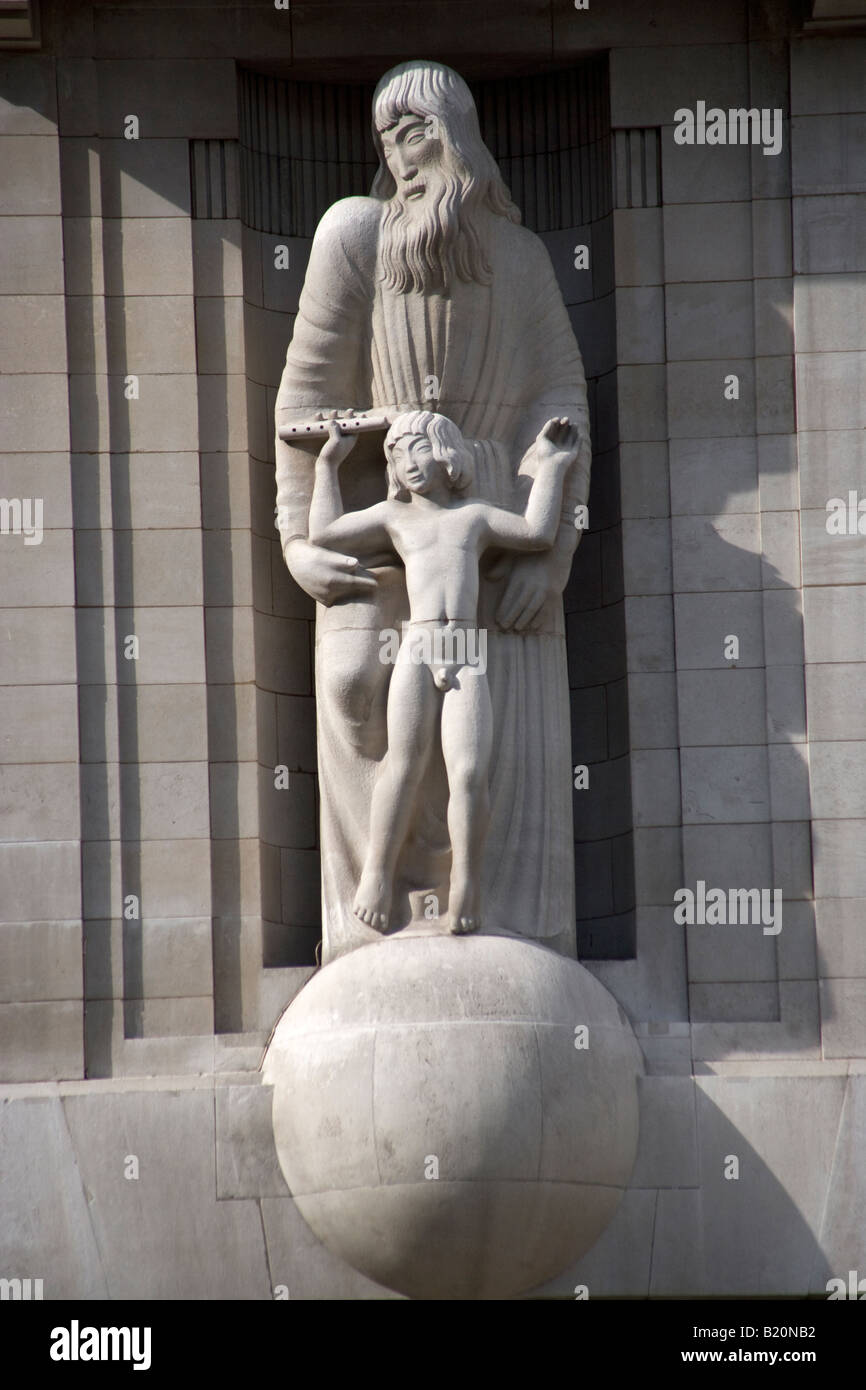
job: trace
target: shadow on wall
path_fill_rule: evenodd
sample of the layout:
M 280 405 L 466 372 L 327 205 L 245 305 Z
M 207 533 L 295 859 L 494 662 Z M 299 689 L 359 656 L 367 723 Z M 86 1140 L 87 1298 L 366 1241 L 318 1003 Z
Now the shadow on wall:
M 110 1075 L 112 1047 L 124 1038 L 213 1032 L 213 976 L 240 990 L 241 855 L 235 679 L 235 575 L 244 573 L 229 530 L 230 445 L 238 430 L 229 412 L 229 360 L 219 255 L 191 244 L 188 142 L 61 139 L 75 541 L 83 828 L 87 1075 Z M 165 932 L 184 935 L 184 979 L 164 979 Z M 237 1008 L 227 1002 L 222 1013 L 236 1020 Z
M 645 402 L 639 415 L 627 370 L 623 374 L 631 436 L 646 423 L 649 442 L 628 442 L 628 482 L 623 504 L 623 553 L 629 621 L 629 697 L 632 707 L 636 856 L 639 868 L 638 949 L 636 962 L 601 962 L 591 967 L 646 1032 L 649 1046 L 683 1047 L 690 1060 L 732 1057 L 820 1055 L 818 983 L 812 877 L 799 539 L 797 438 L 793 412 L 790 304 L 770 305 L 762 329 L 778 356 L 747 358 L 729 368 L 726 358 L 696 363 L 677 348 L 674 298 L 666 313 L 669 408 Z M 681 889 L 697 894 L 699 882 L 708 890 L 778 890 L 782 896 L 782 932 L 762 931 L 763 924 L 677 923 L 673 910 Z M 690 285 L 680 301 L 701 318 L 699 340 L 714 343 L 714 298 L 730 291 L 723 286 Z M 723 399 L 724 375 L 734 368 L 740 376 L 738 398 Z M 718 397 L 707 402 L 706 388 L 711 380 Z M 663 393 L 661 367 L 652 369 Z
M 698 405 L 690 405 L 669 444 L 674 645 L 682 823 L 682 885 L 696 891 L 698 882 L 725 890 L 773 887 L 782 896 L 772 924 L 692 924 L 685 928 L 689 1019 L 708 1033 L 717 1024 L 718 1048 L 699 1055 L 721 1056 L 726 1042 L 732 1055 L 776 1051 L 820 1055 L 817 971 L 813 893 L 797 485 L 797 460 L 790 359 L 776 359 L 782 371 L 770 402 L 761 400 L 757 357 L 740 372 L 740 398 L 722 402 L 717 439 L 688 439 L 689 423 L 700 423 Z M 765 330 L 776 342 L 790 339 L 789 305 L 769 306 L 777 327 Z M 774 1046 L 773 1031 L 759 1025 L 781 1024 Z
M 610 1225 L 593 1248 L 570 1269 L 531 1296 L 547 1298 L 826 1298 L 828 1279 L 846 1276 L 858 1263 L 858 1239 L 852 1232 L 850 1213 L 855 1190 L 857 1115 L 863 1104 L 863 1088 L 856 1095 L 845 1076 L 813 1077 L 748 1077 L 647 1077 L 643 1082 L 640 1150 L 632 1181 Z

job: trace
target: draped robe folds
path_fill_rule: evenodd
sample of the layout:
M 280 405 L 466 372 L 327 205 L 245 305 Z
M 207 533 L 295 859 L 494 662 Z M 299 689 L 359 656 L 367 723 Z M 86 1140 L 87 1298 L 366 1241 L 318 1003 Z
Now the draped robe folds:
M 582 451 L 567 480 L 558 544 L 567 554 L 574 543 L 574 505 L 586 501 L 590 476 L 586 390 L 581 358 L 546 250 L 534 233 L 490 213 L 484 245 L 493 276 L 490 285 L 458 281 L 447 295 L 393 292 L 384 285 L 378 259 L 379 232 L 385 204 L 372 198 L 350 198 L 333 205 L 317 229 L 277 401 L 277 426 L 322 409 L 436 410 L 455 421 L 474 450 L 476 475 L 469 494 L 522 512 L 532 469 L 531 458 L 520 468 L 523 455 L 547 419 L 567 414 L 581 429 Z M 573 955 L 575 934 L 570 715 L 561 593 L 548 596 L 538 631 L 522 634 L 498 630 L 494 615 L 508 576 L 485 577 L 483 563 L 478 625 L 487 629 L 487 667 L 495 725 L 490 775 L 491 813 L 482 874 L 482 930 L 514 932 Z M 387 554 L 368 561 L 378 581 L 374 594 L 317 606 L 316 678 L 321 819 L 323 962 L 380 936 L 351 912 L 367 843 L 372 790 L 387 744 L 385 719 L 390 665 L 382 659 L 382 633 L 408 617 L 402 566 Z M 450 858 L 446 821 L 447 785 L 439 747 L 435 748 L 420 791 L 412 831 L 399 858 L 390 931 L 446 912 Z M 277 501 L 283 545 L 294 535 L 306 535 L 315 459 L 314 445 L 287 446 L 277 439 Z M 339 473 L 346 511 L 371 504 L 386 495 L 383 435 L 362 435 Z

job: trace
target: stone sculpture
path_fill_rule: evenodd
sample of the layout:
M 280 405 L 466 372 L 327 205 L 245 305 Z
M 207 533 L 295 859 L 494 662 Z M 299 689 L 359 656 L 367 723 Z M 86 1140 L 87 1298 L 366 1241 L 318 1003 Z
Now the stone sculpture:
M 574 905 L 569 706 L 561 597 L 576 544 L 575 507 L 587 501 L 590 454 L 585 382 L 581 358 L 546 250 L 537 236 L 525 228 L 480 133 L 472 96 L 460 76 L 438 63 L 402 63 L 382 79 L 374 96 L 374 138 L 382 160 L 370 197 L 345 198 L 326 213 L 317 230 L 277 402 L 277 512 L 286 561 L 297 582 L 317 600 L 316 688 L 318 705 L 323 885 L 323 961 L 376 938 L 375 926 L 352 911 L 368 843 L 373 791 L 387 745 L 387 687 L 393 670 L 379 660 L 381 633 L 398 629 L 409 616 L 403 571 L 389 554 L 360 558 L 311 543 L 308 526 L 316 444 L 291 429 L 318 412 L 364 410 L 391 421 L 406 411 L 432 410 L 455 422 L 472 451 L 476 496 L 493 506 L 521 513 L 532 478 L 536 437 L 548 419 L 568 416 L 578 432 L 577 458 L 568 475 L 554 546 L 537 554 L 503 554 L 483 569 L 477 624 L 487 632 L 492 744 L 489 827 L 481 869 L 486 927 L 541 940 L 574 955 Z M 448 792 L 442 757 L 436 751 L 427 768 L 424 792 L 396 867 L 391 930 L 424 920 L 424 903 L 447 901 L 449 871 Z M 343 496 L 348 511 L 380 501 L 387 487 L 380 437 L 362 431 Z
M 316 545 L 379 552 L 391 546 L 404 563 L 410 622 L 390 679 L 387 708 L 387 748 L 373 793 L 368 848 L 354 904 L 356 915 L 379 931 L 387 929 L 397 859 L 404 844 L 420 786 L 436 739 L 440 741 L 449 790 L 447 819 L 452 859 L 448 915 L 450 932 L 460 935 L 480 927 L 481 863 L 489 815 L 488 781 L 493 723 L 485 666 L 466 660 L 467 638 L 478 632 L 479 558 L 491 547 L 520 551 L 548 550 L 556 537 L 566 467 L 575 461 L 578 435 L 566 418 L 548 421 L 534 443 L 535 474 L 524 516 L 458 494 L 471 490 L 473 455 L 456 426 L 441 415 L 419 412 L 397 416 L 385 440 L 390 487 L 388 501 L 344 514 L 337 472 L 357 441 L 332 421 L 330 438 L 318 457 L 309 521 L 309 540 Z
M 263 1078 L 274 1086 L 274 1137 L 281 1166 L 299 1210 L 322 1241 L 369 1277 L 416 1298 L 500 1297 L 538 1286 L 589 1247 L 611 1219 L 633 1166 L 638 1132 L 636 1078 L 643 1066 L 627 1018 L 603 986 L 574 960 L 574 920 L 569 715 L 561 596 L 578 536 L 574 511 L 587 501 L 590 457 L 585 385 L 580 356 L 544 246 L 524 228 L 480 133 L 471 94 L 457 74 L 437 63 L 404 63 L 381 79 L 374 98 L 374 133 L 382 163 L 369 198 L 346 198 L 324 215 L 316 236 L 277 403 L 278 516 L 286 561 L 297 582 L 316 599 L 324 966 L 281 1017 L 266 1055 Z M 385 638 L 402 629 L 394 661 L 383 659 Z M 448 913 L 420 911 L 448 896 Z

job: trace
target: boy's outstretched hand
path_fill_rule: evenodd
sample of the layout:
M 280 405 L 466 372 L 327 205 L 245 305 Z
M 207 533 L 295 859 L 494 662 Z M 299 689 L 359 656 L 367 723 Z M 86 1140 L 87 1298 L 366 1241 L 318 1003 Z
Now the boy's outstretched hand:
M 319 461 L 329 466 L 338 467 L 355 446 L 357 435 L 344 433 L 337 420 L 331 419 L 328 423 L 328 438 L 319 455 Z
M 535 449 L 539 462 L 552 463 L 572 463 L 577 456 L 579 439 L 577 427 L 573 425 L 568 417 L 554 417 L 545 424 L 536 438 Z

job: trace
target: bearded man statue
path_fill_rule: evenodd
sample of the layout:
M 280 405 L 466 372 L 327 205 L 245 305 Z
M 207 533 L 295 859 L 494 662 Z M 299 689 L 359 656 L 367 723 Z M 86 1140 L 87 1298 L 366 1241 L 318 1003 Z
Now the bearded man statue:
M 525 227 L 480 132 L 473 98 L 459 74 L 438 63 L 411 61 L 384 75 L 373 97 L 373 132 L 381 163 L 369 196 L 345 198 L 328 209 L 316 232 L 276 406 L 277 428 L 324 411 L 366 410 L 392 419 L 406 412 L 432 410 L 456 423 L 474 454 L 473 496 L 521 512 L 534 474 L 533 442 L 550 417 L 569 417 L 580 433 L 580 451 L 567 479 L 559 530 L 553 550 L 533 555 L 493 554 L 483 568 L 478 621 L 487 631 L 487 670 L 493 714 L 489 825 L 483 862 L 483 933 L 513 933 L 575 955 L 574 876 L 570 723 L 562 596 L 578 538 L 574 510 L 588 498 L 590 453 L 585 379 L 580 355 L 546 249 Z M 387 746 L 388 635 L 408 617 L 403 570 L 392 553 L 361 559 L 310 544 L 306 536 L 315 460 L 314 443 L 285 443 L 277 436 L 277 505 L 285 561 L 296 582 L 317 601 L 316 671 L 323 891 L 323 961 L 381 937 L 351 911 L 367 846 L 373 786 Z M 450 858 L 446 816 L 448 790 L 440 753 L 434 751 L 399 864 L 389 931 L 436 931 L 447 901 Z M 344 506 L 348 512 L 383 499 L 388 488 L 381 435 L 362 434 L 341 478 Z

